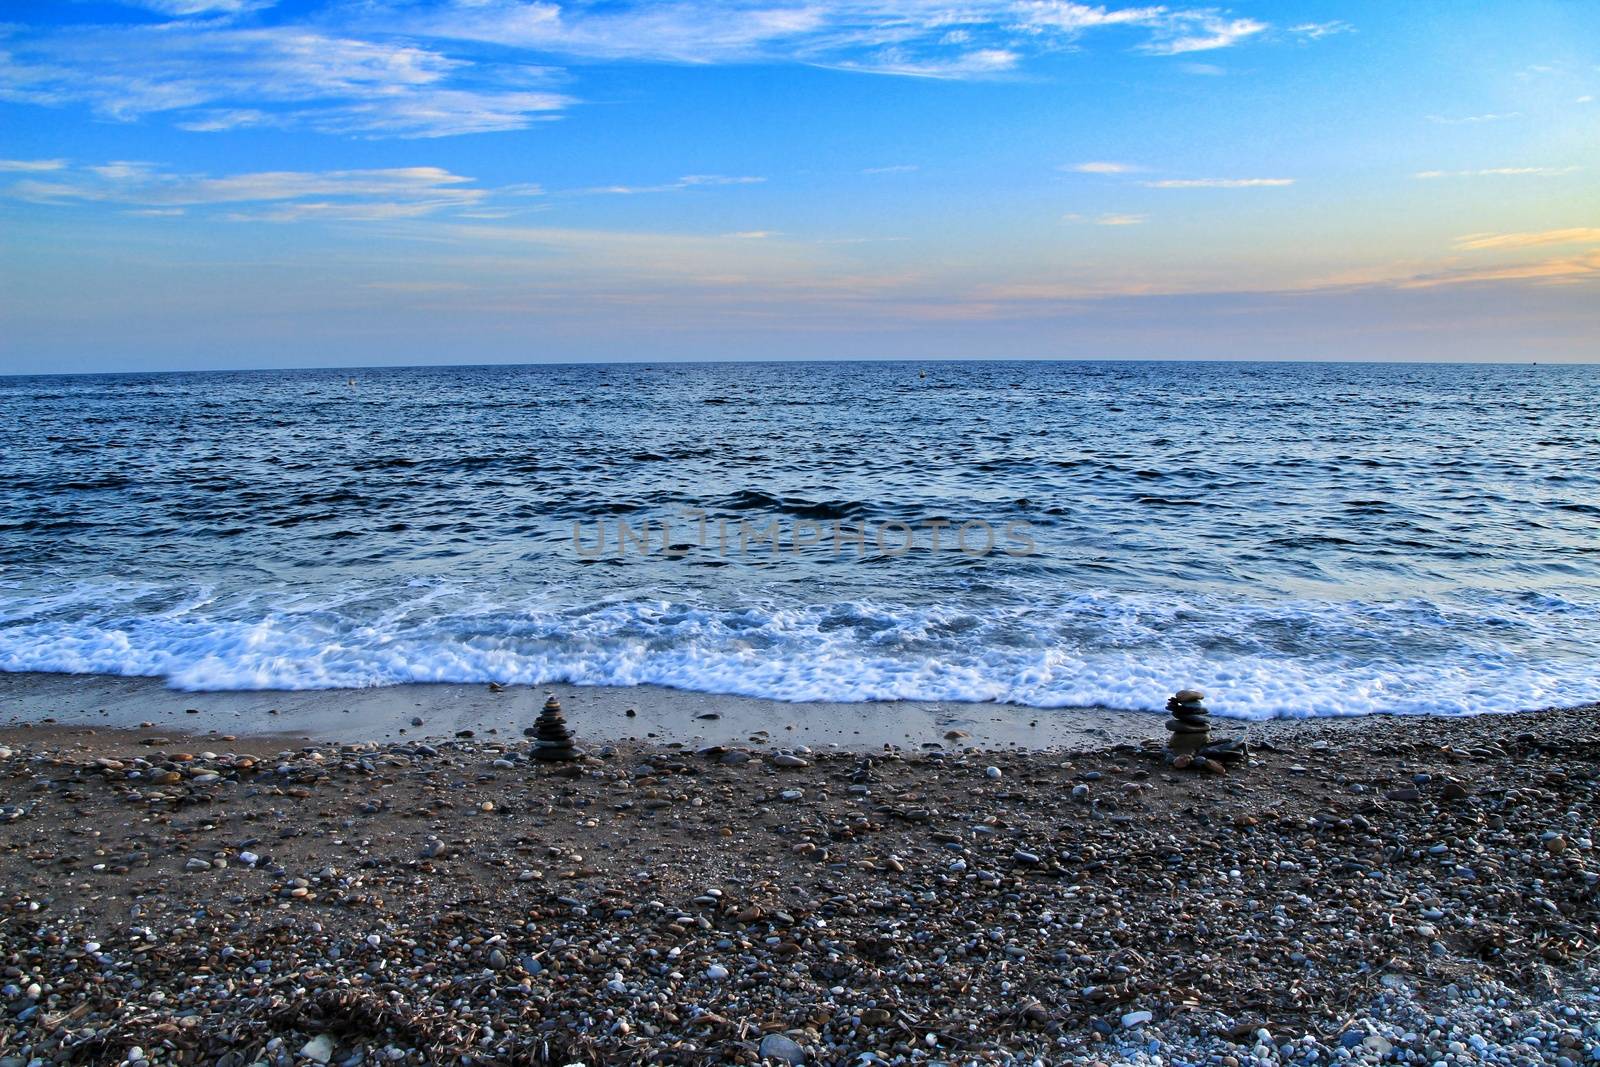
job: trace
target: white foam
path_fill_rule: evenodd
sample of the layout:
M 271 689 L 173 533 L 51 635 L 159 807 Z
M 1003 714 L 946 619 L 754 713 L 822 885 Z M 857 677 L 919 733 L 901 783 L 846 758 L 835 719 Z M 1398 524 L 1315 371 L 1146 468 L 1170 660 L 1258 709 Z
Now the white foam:
M 644 599 L 583 607 L 513 607 L 451 589 L 363 590 L 335 600 L 261 591 L 221 598 L 209 590 L 100 583 L 41 595 L 0 589 L 0 670 L 158 676 L 182 690 L 350 688 L 416 682 L 642 684 L 797 701 L 921 700 L 996 701 L 1042 708 L 1084 706 L 1154 710 L 1180 685 L 1208 690 L 1214 714 L 1248 719 L 1393 713 L 1454 715 L 1583 703 L 1600 696 L 1600 662 L 1583 653 L 1581 635 L 1600 633 L 1600 610 L 1555 598 L 1481 597 L 1449 609 L 1424 601 L 1269 604 L 1095 592 L 1052 605 L 1018 605 L 986 611 L 870 603 L 721 609 Z

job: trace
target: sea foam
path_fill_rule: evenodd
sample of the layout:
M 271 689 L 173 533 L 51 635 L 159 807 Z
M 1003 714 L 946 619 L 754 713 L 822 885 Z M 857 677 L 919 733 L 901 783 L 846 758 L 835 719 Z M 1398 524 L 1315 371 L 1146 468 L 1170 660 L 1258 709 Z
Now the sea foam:
M 0 603 L 0 670 L 155 676 L 181 690 L 328 689 L 429 682 L 567 683 L 624 686 L 652 684 L 694 691 L 798 701 L 974 701 L 1030 706 L 1154 710 L 1179 685 L 1206 689 L 1216 715 L 1245 719 L 1390 713 L 1455 715 L 1581 703 L 1600 693 L 1600 664 L 1563 646 L 1562 635 L 1575 613 L 1592 625 L 1594 611 L 1548 596 L 1452 612 L 1430 602 L 1262 603 L 1090 591 L 1053 604 L 1010 605 L 981 611 L 876 602 L 715 607 L 649 598 L 564 607 L 512 607 L 457 590 L 418 589 L 399 599 L 373 590 L 336 601 L 291 594 L 217 597 L 206 591 L 103 583 L 30 603 L 14 596 Z M 1505 646 L 1507 633 L 1516 633 L 1519 652 Z

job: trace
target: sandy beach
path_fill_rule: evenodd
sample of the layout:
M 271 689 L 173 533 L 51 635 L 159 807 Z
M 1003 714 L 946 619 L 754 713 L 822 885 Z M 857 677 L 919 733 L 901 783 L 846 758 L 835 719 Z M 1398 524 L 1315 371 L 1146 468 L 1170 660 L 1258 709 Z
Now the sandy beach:
M 1252 741 L 1249 758 L 1219 774 L 1172 766 L 1155 715 L 1034 726 L 1026 710 L 881 709 L 832 739 L 802 729 L 806 707 L 754 708 L 722 698 L 561 691 L 583 758 L 540 765 L 524 736 L 544 692 L 439 686 L 382 693 L 182 695 L 120 680 L 8 678 L 0 766 L 4 1063 L 729 1063 L 1581 1063 L 1600 1055 L 1596 811 L 1600 718 L 1595 707 L 1459 720 L 1392 717 L 1217 727 Z M 284 733 L 245 732 L 259 702 L 276 702 Z M 331 701 L 349 704 L 331 726 L 310 726 Z
M 914 749 L 925 743 L 946 745 L 945 735 L 958 730 L 964 743 L 989 748 L 1064 748 L 1166 737 L 1160 715 L 1089 708 L 1043 710 L 1017 706 L 948 701 L 790 702 L 694 692 L 655 686 L 513 686 L 498 691 L 481 684 L 404 685 L 356 689 L 185 693 L 171 689 L 155 678 L 0 672 L 0 725 L 42 722 L 110 728 L 139 728 L 143 724 L 183 733 L 274 734 L 324 741 L 393 741 L 471 731 L 473 736 L 515 738 L 534 719 L 547 693 L 557 694 L 575 728 L 590 738 L 690 745 L 747 743 L 752 734 L 764 733 L 776 744 L 875 749 L 887 744 Z

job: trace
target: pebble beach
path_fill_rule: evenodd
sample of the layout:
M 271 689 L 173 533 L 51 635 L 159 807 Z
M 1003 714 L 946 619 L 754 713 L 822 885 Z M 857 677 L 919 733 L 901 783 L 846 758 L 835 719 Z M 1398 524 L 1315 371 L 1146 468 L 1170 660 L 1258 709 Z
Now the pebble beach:
M 1249 749 L 1238 763 L 1176 762 L 1158 738 L 1056 749 L 983 749 L 958 732 L 910 746 L 810 746 L 763 734 L 712 744 L 598 737 L 569 709 L 580 758 L 544 763 L 521 733 L 416 735 L 379 743 L 59 724 L 11 725 L 0 732 L 0 1063 L 293 1065 L 666 1063 L 1545 1064 L 1568 1067 L 1600 1061 L 1600 856 L 1594 846 L 1600 717 L 1592 707 L 1456 720 L 1390 717 L 1259 725 L 1232 731 Z

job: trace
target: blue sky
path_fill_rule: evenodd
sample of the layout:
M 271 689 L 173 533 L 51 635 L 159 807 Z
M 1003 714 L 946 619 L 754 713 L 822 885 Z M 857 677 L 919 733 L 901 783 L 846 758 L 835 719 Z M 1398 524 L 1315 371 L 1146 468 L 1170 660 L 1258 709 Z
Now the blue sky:
M 1600 325 L 1600 5 L 1589 3 L 1245 3 L 1222 6 L 1080 4 L 1053 0 L 761 0 L 699 4 L 550 3 L 521 0 L 141 0 L 118 3 L 12 0 L 0 25 L 0 372 L 606 359 L 939 357 L 1595 360 Z

